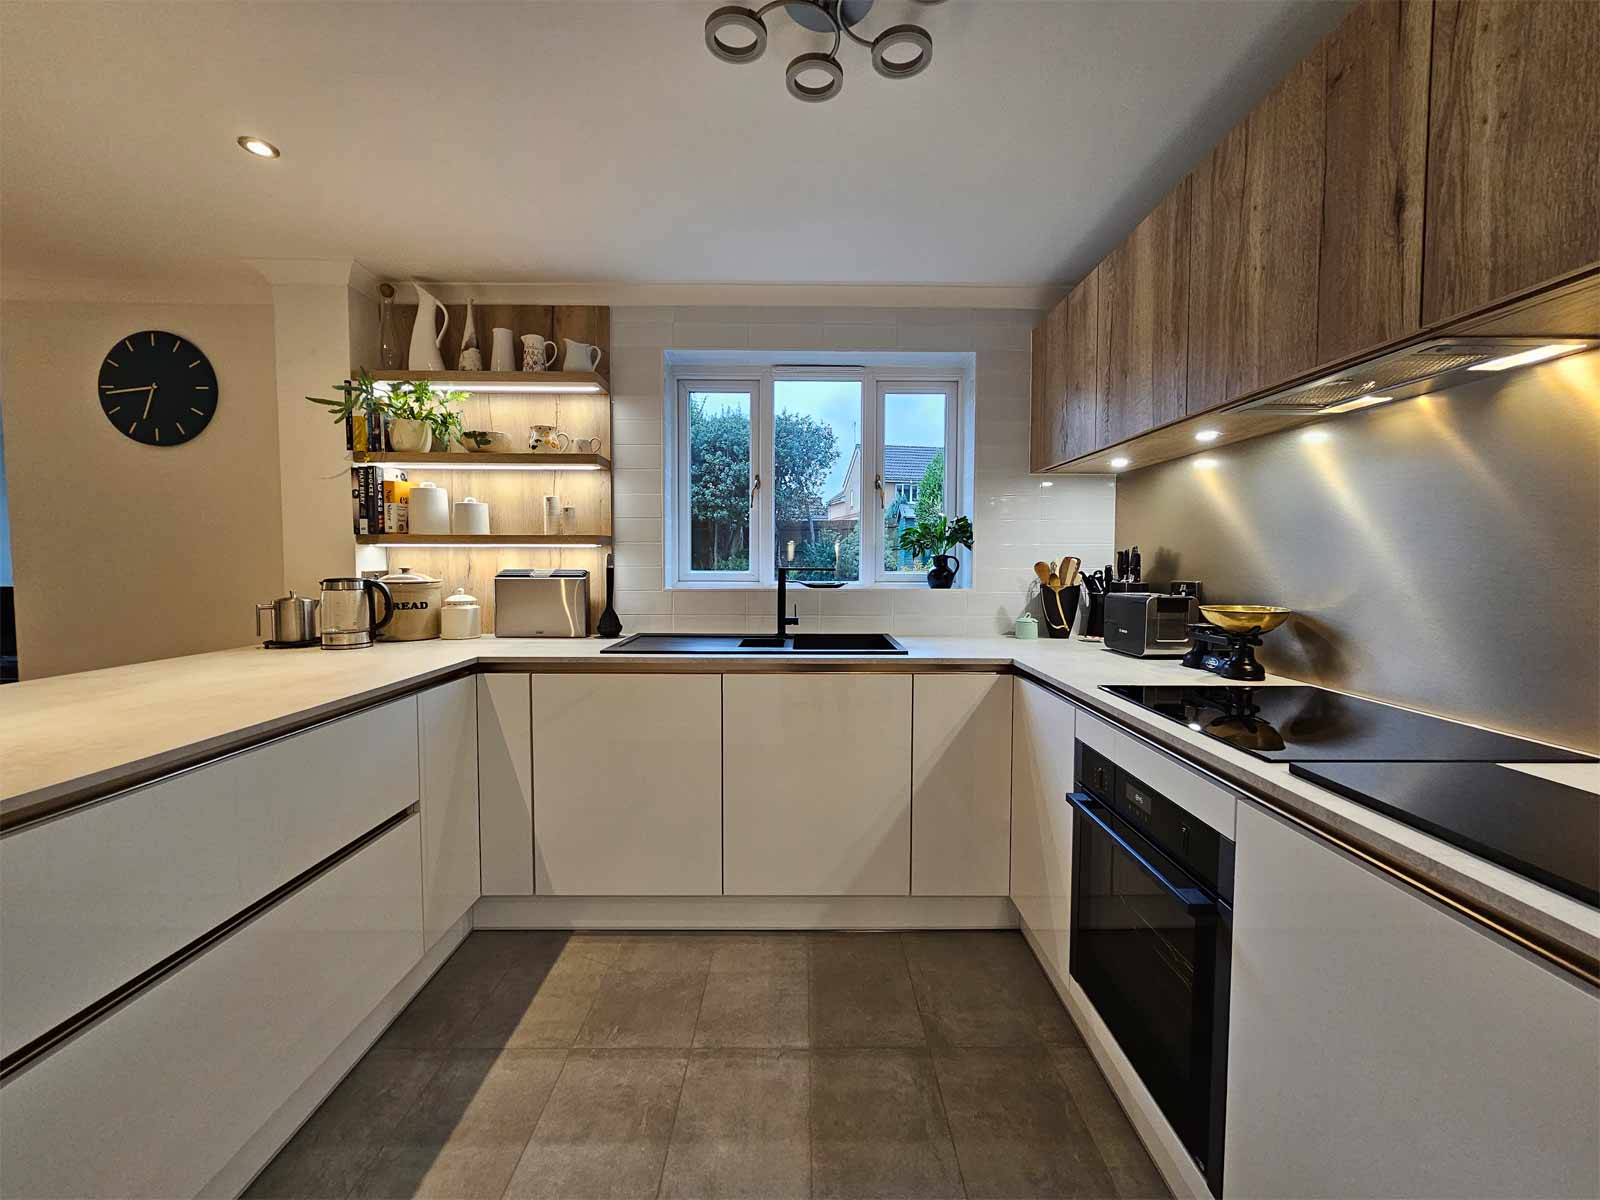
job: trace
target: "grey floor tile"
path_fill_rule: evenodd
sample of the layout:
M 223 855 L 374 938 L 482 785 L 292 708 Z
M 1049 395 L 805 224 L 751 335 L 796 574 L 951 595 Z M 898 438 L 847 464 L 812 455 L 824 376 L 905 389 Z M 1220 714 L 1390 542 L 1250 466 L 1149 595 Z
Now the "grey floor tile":
M 506 1190 L 507 1198 L 543 1197 L 552 1200 L 591 1200 L 597 1198 L 654 1197 L 660 1181 L 687 1064 L 687 1055 L 662 1052 L 572 1051 Z
M 758 933 L 754 934 L 722 934 L 714 940 L 709 969 L 712 973 L 761 973 L 777 971 L 806 972 L 809 959 L 807 935 L 802 933 Z
M 1081 1045 L 1081 1037 L 1021 935 L 1004 931 L 954 931 L 904 934 L 902 940 L 931 1046 L 937 1049 L 953 1047 L 1021 1047 L 1054 1044 Z
M 858 1050 L 813 1052 L 811 1110 L 813 1196 L 831 1198 L 936 1198 L 964 1196 L 957 1158 L 941 1102 L 931 1057 L 924 1051 Z
M 544 971 L 532 967 L 514 968 L 505 974 L 484 1001 L 471 1021 L 455 1030 L 451 1044 L 459 1048 L 563 1048 L 572 1046 L 606 977 L 606 965 L 586 959 L 560 960 L 546 964 Z
M 690 1058 L 658 1195 L 676 1200 L 730 1200 L 735 1197 L 785 1200 L 810 1196 L 809 1093 L 809 1058 L 803 1052 L 700 1052 Z
M 974 1198 L 1107 1197 L 1115 1194 L 1110 1174 L 1062 1078 L 1045 1056 L 1030 1050 L 965 1049 L 934 1056 L 935 1068 L 968 1194 Z
M 627 971 L 678 971 L 702 973 L 707 970 L 718 942 L 718 935 L 699 933 L 630 934 L 622 938 L 618 953 L 611 964 L 615 969 Z
M 1109 1170 L 1118 1196 L 1124 1200 L 1165 1200 L 1170 1194 L 1159 1172 L 1120 1105 L 1087 1047 L 1053 1047 L 1052 1056 L 1057 1070 L 1065 1082 L 1087 1127 Z
M 706 971 L 612 970 L 605 976 L 588 1011 L 574 1044 L 585 1047 L 640 1048 L 688 1048 L 692 1043 L 707 978 Z
M 792 968 L 757 971 L 713 971 L 708 975 L 693 1040 L 696 1048 L 796 1048 L 809 1046 L 809 1001 L 807 973 L 803 965 L 798 971 Z
M 390 1136 L 391 1131 L 413 1104 L 442 1064 L 444 1055 L 434 1051 L 374 1050 L 366 1055 L 251 1185 L 246 1195 L 254 1197 L 343 1197 L 349 1194 Z
M 813 1047 L 919 1047 L 925 1045 L 925 1035 L 903 949 L 896 934 L 829 934 L 812 936 L 809 943 L 811 1036 Z
M 386 1147 L 368 1169 L 352 1194 L 362 1200 L 403 1200 L 407 1198 L 436 1198 L 440 1200 L 500 1200 L 524 1149 L 521 1145 L 438 1146 L 402 1144 Z
M 519 1152 L 531 1135 L 564 1064 L 565 1052 L 558 1050 L 452 1050 L 407 1112 L 396 1124 L 388 1139 L 391 1144 L 470 1146 L 514 1146 Z
M 516 952 L 527 944 L 525 939 L 486 932 L 470 934 L 452 956 L 440 967 L 380 1038 L 378 1045 L 385 1049 L 439 1049 L 449 1046 L 460 1031 L 470 1026 L 485 1001 L 518 956 Z

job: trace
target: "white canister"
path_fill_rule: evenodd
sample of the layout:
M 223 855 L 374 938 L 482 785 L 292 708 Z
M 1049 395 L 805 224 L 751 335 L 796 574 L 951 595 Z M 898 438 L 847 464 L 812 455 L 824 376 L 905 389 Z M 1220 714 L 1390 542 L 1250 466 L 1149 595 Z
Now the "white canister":
M 409 533 L 414 534 L 448 534 L 450 530 L 450 505 L 447 491 L 430 482 L 418 482 L 413 485 L 409 494 Z
M 482 610 L 476 598 L 459 588 L 443 601 L 441 616 L 441 638 L 448 640 L 462 640 L 478 638 L 482 636 Z
M 517 363 L 513 330 L 505 327 L 493 327 L 492 334 L 490 370 L 500 372 L 516 371 Z
M 490 534 L 489 505 L 470 496 L 452 505 L 451 532 L 456 534 L 485 535 Z

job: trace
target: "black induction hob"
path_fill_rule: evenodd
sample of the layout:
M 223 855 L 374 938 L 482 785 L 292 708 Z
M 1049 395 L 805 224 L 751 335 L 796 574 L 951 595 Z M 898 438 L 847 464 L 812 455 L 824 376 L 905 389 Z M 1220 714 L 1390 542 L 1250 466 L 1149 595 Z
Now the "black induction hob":
M 1594 757 L 1311 686 L 1164 686 L 1102 685 L 1104 690 L 1258 758 L 1278 762 L 1595 762 Z
M 1512 769 L 1485 763 L 1358 763 L 1290 764 L 1291 773 L 1591 905 L 1600 907 L 1600 796 Z

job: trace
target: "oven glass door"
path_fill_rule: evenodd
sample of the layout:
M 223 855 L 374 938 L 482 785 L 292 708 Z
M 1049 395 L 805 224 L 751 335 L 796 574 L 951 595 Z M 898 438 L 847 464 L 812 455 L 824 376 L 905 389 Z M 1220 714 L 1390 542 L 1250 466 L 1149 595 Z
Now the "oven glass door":
M 1226 929 L 1219 921 L 1219 903 L 1127 822 L 1088 793 L 1069 796 L 1074 806 L 1074 869 L 1070 971 L 1188 1149 L 1203 1168 L 1214 1153 L 1211 1146 L 1216 964 L 1226 961 Z

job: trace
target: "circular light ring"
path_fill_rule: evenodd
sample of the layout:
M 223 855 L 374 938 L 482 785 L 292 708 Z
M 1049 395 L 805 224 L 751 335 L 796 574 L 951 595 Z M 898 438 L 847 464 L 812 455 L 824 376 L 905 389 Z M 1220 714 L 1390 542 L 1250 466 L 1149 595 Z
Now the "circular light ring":
M 871 55 L 873 66 L 881 76 L 893 79 L 909 78 L 923 71 L 931 62 L 933 47 L 931 35 L 919 26 L 904 24 L 888 27 L 872 41 Z M 898 46 L 913 46 L 919 51 L 916 56 L 904 62 L 891 61 L 886 56 L 887 51 Z
M 764 23 L 756 12 L 738 5 L 729 5 L 717 9 L 710 14 L 705 23 L 705 40 L 707 47 L 716 58 L 729 63 L 748 63 L 757 60 L 766 49 L 768 33 Z M 749 33 L 752 40 L 747 46 L 730 45 L 719 38 L 722 31 L 738 29 Z
M 786 71 L 786 85 L 790 94 L 798 99 L 809 102 L 822 102 L 838 94 L 842 87 L 843 70 L 836 58 L 829 54 L 812 52 L 799 55 L 790 62 Z M 820 70 L 829 76 L 829 82 L 819 86 L 808 85 L 800 82 L 799 76 L 805 71 Z
M 268 159 L 274 159 L 281 156 L 281 152 L 276 146 L 262 138 L 254 135 L 241 135 L 236 139 L 238 145 L 248 153 L 256 157 Z

